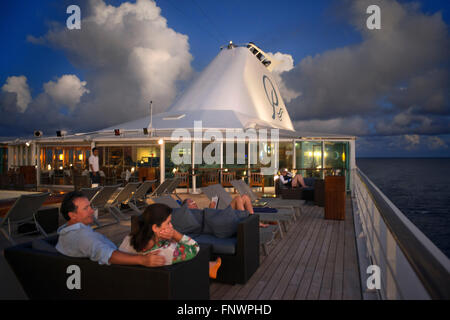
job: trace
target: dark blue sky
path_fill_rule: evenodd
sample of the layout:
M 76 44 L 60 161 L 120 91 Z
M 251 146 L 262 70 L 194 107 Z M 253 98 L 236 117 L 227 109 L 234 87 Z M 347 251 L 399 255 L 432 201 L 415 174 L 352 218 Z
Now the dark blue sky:
M 315 75 L 319 73 L 318 64 L 341 48 L 356 52 L 371 40 L 350 18 L 350 7 L 354 6 L 353 1 L 267 1 L 159 0 L 155 5 L 161 9 L 160 16 L 166 19 L 168 28 L 187 37 L 188 51 L 192 57 L 190 62 L 191 74 L 201 72 L 217 54 L 220 47 L 230 40 L 236 43 L 254 42 L 266 52 L 280 52 L 293 58 L 293 69 L 281 77 L 287 86 L 298 92 L 313 92 L 309 95 L 303 95 L 286 103 L 292 119 L 297 122 L 299 131 L 306 121 L 318 121 L 317 132 L 327 131 L 320 124 L 336 124 L 336 131 L 346 127 L 351 128 L 350 133 L 360 137 L 358 144 L 359 156 L 450 156 L 448 79 L 444 83 L 438 79 L 449 77 L 448 57 L 437 59 L 436 65 L 424 65 L 421 69 L 408 71 L 408 66 L 398 71 L 405 73 L 390 82 L 373 75 L 374 79 L 390 87 L 366 94 L 371 100 L 363 103 L 375 105 L 360 113 L 355 109 L 356 119 L 337 105 L 328 107 L 328 115 L 321 113 L 307 113 L 299 111 L 306 102 L 314 109 L 316 97 L 312 96 L 316 88 L 310 88 L 307 80 L 303 80 L 308 56 L 312 59 L 310 69 Z M 9 118 L 11 111 L 11 89 L 0 90 L 4 96 L 0 101 L 0 113 L 8 119 L 1 123 L 0 136 L 26 135 L 29 125 L 34 121 L 22 119 L 27 117 L 34 118 L 30 108 L 40 109 L 48 101 L 54 105 L 54 112 L 47 115 L 55 121 L 46 120 L 45 126 L 51 130 L 61 125 L 73 130 L 82 125 L 69 118 L 76 106 L 56 97 L 43 85 L 52 81 L 56 84 L 63 75 L 74 75 L 79 82 L 86 81 L 85 88 L 91 93 L 81 94 L 81 99 L 75 100 L 77 104 L 91 106 L 96 101 L 102 101 L 100 91 L 106 89 L 96 88 L 98 70 L 108 73 L 105 66 L 81 61 L 87 56 L 77 50 L 76 45 L 68 45 L 63 38 L 51 38 L 51 31 L 61 30 L 68 16 L 65 9 L 72 4 L 79 4 L 83 20 L 92 15 L 92 1 L 28 1 L 20 0 L 0 2 L 0 31 L 3 42 L 0 63 L 0 87 L 5 85 L 10 77 L 25 76 L 31 100 L 26 111 Z M 429 30 L 441 30 L 447 40 L 450 17 L 450 2 L 433 0 L 421 1 L 388 1 L 403 8 L 410 7 L 412 3 L 418 3 L 420 7 L 408 12 L 413 12 L 411 19 L 421 19 L 418 14 L 428 18 L 440 11 L 440 21 L 447 33 L 439 28 Z M 396 91 L 403 86 L 411 89 L 415 83 L 431 89 L 419 97 L 412 95 L 399 97 Z M 168 102 L 189 83 L 188 78 L 180 75 L 174 80 L 175 92 L 168 95 Z M 421 103 L 426 104 L 422 96 L 428 96 L 432 93 L 441 98 L 437 106 L 421 108 Z M 395 13 L 394 6 L 382 8 L 382 18 Z M 115 8 L 125 1 L 104 1 Z M 437 56 L 430 52 L 416 59 Z M 404 127 L 395 130 L 387 129 L 397 124 Z M 86 32 L 87 28 L 82 19 L 82 32 Z M 149 28 L 148 37 L 157 37 Z M 112 36 L 102 29 L 108 41 Z M 436 70 L 442 70 L 441 76 L 435 76 Z M 335 64 L 339 64 L 339 59 L 330 58 Z M 399 25 L 409 27 L 406 21 Z M 377 73 L 375 66 L 370 72 Z M 9 125 L 14 119 L 16 126 Z M 390 61 L 394 66 L 399 61 Z M 444 49 L 436 48 L 438 53 Z M 88 97 L 95 99 L 88 102 Z M 376 117 L 378 122 L 371 122 Z M 404 106 L 407 100 L 409 107 Z

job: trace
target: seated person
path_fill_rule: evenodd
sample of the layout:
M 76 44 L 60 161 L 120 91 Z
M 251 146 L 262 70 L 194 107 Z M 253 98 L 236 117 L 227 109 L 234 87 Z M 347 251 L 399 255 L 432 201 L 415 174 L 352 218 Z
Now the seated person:
M 254 214 L 254 212 L 250 197 L 248 195 L 244 195 L 242 196 L 238 195 L 233 198 L 233 199 L 230 205 L 234 210 L 247 211 L 251 214 Z M 189 198 L 187 198 L 182 202 L 182 206 L 183 205 L 187 203 L 189 209 L 199 209 L 198 205 L 196 203 L 193 199 Z M 214 198 L 213 197 L 213 201 L 211 201 L 208 207 L 213 209 L 216 208 L 216 203 Z M 262 227 L 268 227 L 268 224 L 263 224 L 265 223 L 260 222 L 259 226 Z
M 60 211 L 62 215 L 68 222 L 59 228 L 57 232 L 59 236 L 56 250 L 62 254 L 72 257 L 86 257 L 101 264 L 143 265 L 149 267 L 162 266 L 165 262 L 165 258 L 155 253 L 150 254 L 145 256 L 133 254 L 129 254 L 118 251 L 116 245 L 100 233 L 94 231 L 89 225 L 93 223 L 93 219 L 94 211 L 85 195 L 79 191 L 74 191 L 66 194 L 62 202 Z
M 144 210 L 143 214 L 139 216 L 138 225 L 133 227 L 130 234 L 125 237 L 120 245 L 119 250 L 126 253 L 144 255 L 157 253 L 159 256 L 163 256 L 165 260 L 163 264 L 168 265 L 190 260 L 195 257 L 199 251 L 199 247 L 196 241 L 186 235 L 181 234 L 172 227 L 171 218 L 172 209 L 164 204 L 156 203 L 150 205 Z M 221 259 L 219 258 L 215 261 L 210 263 L 210 277 L 215 279 L 219 268 L 221 264 Z
M 291 187 L 296 188 L 296 187 L 307 188 L 307 187 L 301 174 L 297 173 L 295 176 L 286 169 L 283 169 L 282 171 L 279 179 L 281 184 L 286 187 L 291 188 Z

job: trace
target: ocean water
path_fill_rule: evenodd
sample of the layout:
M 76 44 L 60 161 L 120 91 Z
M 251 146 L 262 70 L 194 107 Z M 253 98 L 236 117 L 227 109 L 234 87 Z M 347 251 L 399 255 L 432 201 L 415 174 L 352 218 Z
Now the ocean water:
M 361 171 L 367 175 L 377 186 L 408 218 L 417 227 L 450 259 L 450 158 L 358 158 L 356 162 Z

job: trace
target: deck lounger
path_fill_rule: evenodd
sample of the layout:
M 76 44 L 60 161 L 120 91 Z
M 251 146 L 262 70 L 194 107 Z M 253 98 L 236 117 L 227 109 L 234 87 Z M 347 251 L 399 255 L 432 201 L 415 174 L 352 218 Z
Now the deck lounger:
M 176 193 L 176 189 L 181 182 L 182 180 L 181 178 L 177 177 L 178 178 L 173 178 L 171 184 L 169 184 L 164 193 L 169 195 L 173 193 L 180 201 L 181 199 Z
M 140 214 L 142 213 L 142 208 L 146 206 L 147 204 L 145 200 L 146 200 L 146 196 L 151 187 L 153 186 L 156 181 L 157 180 L 146 180 L 140 185 L 134 193 L 131 199 L 128 203 L 128 205 L 135 213 Z
M 150 198 L 154 197 L 158 197 L 164 194 L 166 194 L 166 191 L 171 184 L 173 183 L 173 179 L 166 179 L 156 188 L 150 196 Z
M 101 190 L 95 194 L 95 195 L 91 200 L 91 206 L 95 209 L 97 209 L 99 214 L 102 210 L 103 211 L 109 212 L 107 208 L 108 208 L 108 202 L 110 199 L 120 186 L 121 185 L 114 185 L 110 186 L 103 186 Z M 121 221 L 116 216 L 112 215 L 115 221 L 115 222 L 105 224 L 101 224 L 97 217 L 94 218 L 94 223 L 99 227 L 103 227 L 114 224 L 118 223 Z
M 215 185 L 211 185 L 207 187 L 203 187 L 202 190 L 207 196 L 211 200 L 215 196 L 219 196 L 218 205 L 218 209 L 224 209 L 231 204 L 232 198 L 219 183 Z M 265 253 L 267 254 L 266 245 L 272 242 L 275 238 L 278 233 L 282 239 L 283 233 L 279 222 L 278 225 L 274 226 L 272 225 L 266 228 L 259 228 L 260 240 L 260 244 L 263 248 Z M 259 216 L 260 220 L 265 221 L 263 220 L 269 221 L 280 222 L 281 219 L 286 219 L 286 217 L 278 216 L 274 217 L 273 214 L 259 213 L 254 213 Z
M 151 199 L 156 203 L 160 203 L 165 204 L 171 208 L 180 208 L 181 206 L 178 202 L 169 195 L 165 195 Z
M 96 195 L 96 193 L 100 191 L 102 187 L 97 187 L 93 188 L 81 188 L 81 192 L 90 200 Z
M 241 196 L 245 194 L 249 196 L 252 201 L 252 203 L 256 205 L 261 202 L 266 202 L 269 207 L 280 209 L 287 208 L 293 208 L 297 209 L 297 212 L 300 213 L 301 209 L 305 202 L 304 200 L 287 199 L 271 198 L 259 198 L 247 184 L 242 180 L 233 180 L 231 183 L 238 191 Z
M 265 221 L 283 222 L 285 230 L 287 230 L 286 223 L 295 218 L 295 211 L 291 208 L 276 208 L 278 212 L 271 213 L 265 212 L 254 212 L 260 216 L 260 220 Z M 213 196 L 217 195 L 219 198 L 218 208 L 223 209 L 230 205 L 232 201 L 232 197 L 230 195 L 220 184 L 217 184 L 206 187 L 204 192 L 209 198 L 211 200 Z M 280 225 L 280 236 L 283 237 L 283 232 Z
M 3 218 L 0 218 L 0 231 L 12 245 L 16 243 L 12 235 L 20 225 L 31 222 L 34 222 L 37 231 L 46 237 L 48 236 L 36 219 L 36 215 L 39 209 L 48 197 L 50 193 L 45 193 L 33 194 L 25 195 L 21 195 L 16 201 Z M 30 234 L 28 232 L 22 235 Z
M 140 182 L 128 182 L 125 186 L 113 199 L 112 204 L 107 206 L 108 211 L 119 220 L 122 219 L 127 220 L 131 218 L 131 215 L 125 214 L 134 210 L 121 210 L 121 203 L 128 203 L 132 198 L 134 193 L 140 185 Z

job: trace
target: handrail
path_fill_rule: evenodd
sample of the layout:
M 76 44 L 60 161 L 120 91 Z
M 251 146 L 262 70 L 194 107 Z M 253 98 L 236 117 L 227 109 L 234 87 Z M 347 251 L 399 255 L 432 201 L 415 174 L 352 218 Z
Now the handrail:
M 385 224 L 391 233 L 402 252 L 424 287 L 432 299 L 450 299 L 450 260 L 438 250 L 432 242 L 417 229 L 413 231 L 411 227 L 404 221 L 405 217 L 397 207 L 379 190 L 375 186 L 362 172 L 359 168 L 356 168 L 356 172 L 359 178 L 366 188 L 368 193 L 379 212 Z

